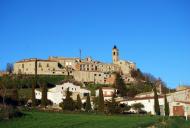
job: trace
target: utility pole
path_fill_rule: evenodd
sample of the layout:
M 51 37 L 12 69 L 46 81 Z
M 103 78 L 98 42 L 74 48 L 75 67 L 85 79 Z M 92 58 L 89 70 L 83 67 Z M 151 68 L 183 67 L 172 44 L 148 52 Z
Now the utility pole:
M 79 48 L 79 55 L 81 61 L 82 52 L 81 48 L 80 50 Z

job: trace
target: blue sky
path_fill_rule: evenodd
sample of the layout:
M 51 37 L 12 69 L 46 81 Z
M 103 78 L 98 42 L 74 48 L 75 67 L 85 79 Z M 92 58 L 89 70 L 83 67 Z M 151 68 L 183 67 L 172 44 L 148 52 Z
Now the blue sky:
M 184 84 L 190 84 L 190 28 L 190 0 L 50 0 L 0 0 L 0 63 L 0 70 L 5 69 L 6 63 L 11 62 L 13 63 L 18 60 L 25 58 L 35 57 L 42 58 L 48 58 L 48 56 L 60 56 L 79 57 L 79 49 L 82 49 L 82 57 L 90 56 L 97 60 L 107 62 L 111 62 L 111 50 L 114 44 L 116 44 L 120 50 L 120 58 L 122 59 L 134 61 L 143 72 L 148 72 L 163 79 L 169 87 L 176 87 L 180 82 Z

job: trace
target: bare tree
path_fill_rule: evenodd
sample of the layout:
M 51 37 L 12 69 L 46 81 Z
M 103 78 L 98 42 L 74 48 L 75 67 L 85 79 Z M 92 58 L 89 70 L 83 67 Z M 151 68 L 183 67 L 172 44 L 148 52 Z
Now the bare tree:
M 13 65 L 12 63 L 7 63 L 6 69 L 6 73 L 7 72 L 10 74 L 14 73 L 13 72 L 13 68 L 14 70 Z

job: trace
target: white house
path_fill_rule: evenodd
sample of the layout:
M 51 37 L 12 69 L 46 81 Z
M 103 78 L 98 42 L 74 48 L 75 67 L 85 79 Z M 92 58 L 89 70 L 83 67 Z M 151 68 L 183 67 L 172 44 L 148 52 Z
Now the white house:
M 111 100 L 112 96 L 114 92 L 118 92 L 117 91 L 115 88 L 109 87 L 102 87 L 103 94 L 104 98 L 104 100 Z M 97 89 L 96 92 L 96 97 L 100 96 L 99 95 L 99 89 Z
M 65 83 L 61 85 L 56 85 L 56 87 L 49 89 L 48 90 L 47 95 L 47 99 L 53 102 L 54 105 L 59 105 L 59 102 L 60 104 L 63 100 L 65 98 L 67 89 L 69 89 L 70 92 L 72 92 L 72 96 L 73 100 L 76 100 L 77 99 L 77 95 L 79 94 L 82 100 L 83 99 L 82 103 L 83 101 L 84 103 L 84 97 L 87 96 L 88 93 L 90 96 L 91 92 L 89 90 L 82 88 L 81 87 L 68 82 L 69 83 Z M 41 99 L 42 95 L 41 91 L 36 89 L 35 91 L 36 97 L 36 99 Z
M 190 116 L 190 89 L 185 89 L 187 90 L 183 90 L 172 93 L 167 94 L 167 100 L 169 104 L 169 108 L 170 114 L 168 115 L 173 116 L 183 116 L 187 115 Z M 152 114 L 153 115 L 155 114 L 154 105 L 154 93 L 150 92 L 146 93 L 139 94 L 134 98 L 130 100 L 124 100 L 119 103 L 123 104 L 127 104 L 131 106 L 132 104 L 139 103 L 143 104 L 144 106 L 143 110 L 145 110 L 147 112 Z M 165 96 L 157 94 L 159 95 L 159 103 L 160 107 L 161 115 L 164 115 L 164 97 Z M 135 111 L 133 110 L 131 109 L 131 111 Z
M 130 106 L 134 105 L 132 104 L 140 103 L 144 105 L 144 108 L 142 110 L 146 111 L 146 112 L 151 114 L 154 115 L 155 115 L 154 106 L 154 97 L 152 96 L 150 97 L 145 97 L 135 98 L 131 100 L 126 100 L 119 102 L 122 104 L 126 104 Z M 162 116 L 164 113 L 164 97 L 160 96 L 159 97 L 159 102 L 161 113 Z M 132 109 L 129 111 L 134 112 L 136 111 Z

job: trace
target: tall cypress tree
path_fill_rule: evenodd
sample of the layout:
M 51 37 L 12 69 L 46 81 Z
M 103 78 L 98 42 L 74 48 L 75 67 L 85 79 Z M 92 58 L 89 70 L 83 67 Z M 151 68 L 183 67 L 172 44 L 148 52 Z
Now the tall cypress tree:
M 165 116 L 169 116 L 169 102 L 168 104 L 166 93 L 164 96 L 164 104 Z
M 98 111 L 100 112 L 104 112 L 104 98 L 102 88 L 99 88 L 99 92 L 98 103 Z
M 77 95 L 77 99 L 76 108 L 79 110 L 81 110 L 82 106 L 82 102 L 79 94 Z
M 14 100 L 14 105 L 17 106 L 19 101 L 18 91 L 17 88 L 14 88 L 12 91 L 12 97 L 11 95 L 13 102 Z
M 32 107 L 35 107 L 36 105 L 35 91 L 35 88 L 36 82 L 34 78 L 31 78 L 32 82 Z
M 73 111 L 75 108 L 75 103 L 72 98 L 71 95 L 72 97 L 72 92 L 69 91 L 69 87 L 66 92 L 66 97 L 67 98 L 63 99 L 63 104 L 62 109 L 65 110 Z
M 118 88 L 118 91 L 121 96 L 122 97 L 126 96 L 127 92 L 127 88 L 124 81 L 122 77 L 119 73 L 114 74 L 116 75 L 116 77 L 114 86 L 117 90 Z
M 47 104 L 47 86 L 46 82 L 43 82 L 42 87 L 42 94 L 41 105 L 45 107 Z
M 158 97 L 157 93 L 156 86 L 153 88 L 154 94 L 154 108 L 156 115 L 160 115 L 160 109 Z
M 11 80 L 11 81 L 13 85 L 12 93 L 11 98 L 13 101 L 13 105 L 15 108 L 18 104 L 19 100 L 19 96 L 17 86 L 17 84 L 15 84 L 19 81 L 16 79 L 15 79 Z
M 91 103 L 89 94 L 88 93 L 87 97 L 85 109 L 86 112 L 89 112 L 92 108 L 91 107 Z
M 109 100 L 107 103 L 107 112 L 113 114 L 113 113 L 117 113 L 118 111 L 118 105 L 116 101 L 115 100 L 116 96 L 116 92 L 114 92 L 112 96 L 112 101 L 110 102 Z

